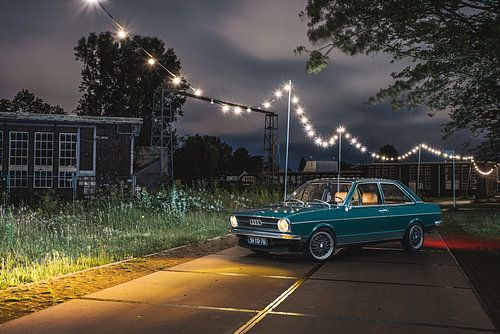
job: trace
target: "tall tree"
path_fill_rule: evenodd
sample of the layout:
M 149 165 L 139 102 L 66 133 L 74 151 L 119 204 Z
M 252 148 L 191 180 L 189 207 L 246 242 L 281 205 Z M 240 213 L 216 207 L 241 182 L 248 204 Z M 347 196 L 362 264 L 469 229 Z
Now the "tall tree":
M 184 182 L 190 183 L 194 180 L 205 179 L 209 179 L 230 173 L 230 163 L 232 152 L 232 147 L 221 141 L 219 137 L 194 135 L 182 139 L 182 143 L 179 148 L 175 151 L 174 168 L 174 176 Z
M 389 87 L 381 89 L 370 101 L 374 102 L 389 98 L 395 110 L 405 107 L 413 108 L 419 105 L 425 105 L 431 109 L 431 115 L 436 111 L 448 112 L 451 119 L 443 129 L 445 138 L 462 129 L 472 130 L 472 136 L 483 135 L 486 141 L 476 149 L 484 158 L 500 160 L 500 67 L 499 62 L 500 46 L 500 0 L 448 0 L 444 1 L 426 0 L 409 1 L 405 0 L 308 0 L 306 10 L 299 15 L 308 18 L 308 37 L 317 48 L 311 51 L 302 46 L 296 48 L 296 53 L 309 52 L 307 70 L 312 73 L 320 71 L 327 66 L 329 53 L 336 48 L 350 55 L 384 52 L 392 55 L 392 61 L 410 60 L 409 65 L 399 72 L 392 74 L 394 81 Z
M 387 144 L 385 145 L 383 145 L 379 150 L 378 154 L 389 158 L 397 158 L 399 155 L 398 151 L 397 151 L 393 145 Z
M 298 169 L 299 172 L 304 170 L 304 168 L 306 165 L 306 161 L 304 157 L 301 157 L 299 162 Z
M 98 35 L 94 33 L 80 39 L 75 49 L 76 60 L 82 61 L 83 65 L 81 76 L 80 90 L 83 94 L 80 99 L 76 111 L 82 115 L 129 117 L 143 117 L 143 124 L 139 140 L 141 145 L 148 145 L 150 140 L 152 107 L 154 91 L 162 85 L 166 85 L 170 77 L 168 73 L 157 65 L 146 64 L 148 59 L 136 43 L 128 39 L 117 41 L 111 32 L 105 32 Z M 155 37 L 134 36 L 134 38 L 160 62 L 172 72 L 176 74 L 181 70 L 181 64 L 172 48 L 166 48 L 164 42 Z M 176 97 L 173 104 L 176 117 L 184 99 Z
M 231 169 L 231 173 L 234 175 L 239 175 L 244 172 L 246 172 L 252 175 L 256 175 L 262 172 L 263 165 L 263 161 L 262 156 L 252 156 L 246 148 L 240 147 L 234 151 L 231 157 L 231 161 L 230 165 Z
M 0 99 L 0 111 L 7 112 L 21 112 L 30 113 L 53 114 L 65 114 L 64 110 L 61 106 L 57 105 L 54 106 L 47 103 L 33 93 L 26 89 L 23 89 L 17 93 L 12 100 L 6 99 Z

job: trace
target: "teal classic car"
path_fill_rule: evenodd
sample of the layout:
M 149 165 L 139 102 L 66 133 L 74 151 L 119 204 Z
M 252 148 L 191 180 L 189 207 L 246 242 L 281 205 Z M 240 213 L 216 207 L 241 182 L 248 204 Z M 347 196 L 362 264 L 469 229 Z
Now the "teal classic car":
M 411 190 L 399 181 L 382 179 L 319 179 L 306 182 L 294 192 L 280 205 L 234 212 L 230 216 L 230 231 L 239 238 L 239 245 L 250 249 L 257 253 L 264 253 L 282 251 L 303 251 L 305 255 L 314 261 L 327 261 L 335 252 L 336 248 L 351 247 L 396 240 L 400 240 L 404 248 L 411 252 L 418 251 L 424 244 L 424 234 L 440 224 L 441 211 L 438 205 L 424 202 Z

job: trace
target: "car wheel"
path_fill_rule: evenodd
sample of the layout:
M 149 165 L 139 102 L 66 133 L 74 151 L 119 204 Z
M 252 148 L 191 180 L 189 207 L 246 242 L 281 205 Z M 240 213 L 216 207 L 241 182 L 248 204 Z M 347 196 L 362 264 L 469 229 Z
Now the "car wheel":
M 422 248 L 424 241 L 424 231 L 422 225 L 418 223 L 410 225 L 402 241 L 402 245 L 404 249 L 410 252 L 415 252 Z
M 328 260 L 334 253 L 336 244 L 335 245 L 335 240 L 332 234 L 328 229 L 323 228 L 314 232 L 312 236 L 310 237 L 305 250 L 305 255 L 310 259 L 316 262 L 323 262 Z

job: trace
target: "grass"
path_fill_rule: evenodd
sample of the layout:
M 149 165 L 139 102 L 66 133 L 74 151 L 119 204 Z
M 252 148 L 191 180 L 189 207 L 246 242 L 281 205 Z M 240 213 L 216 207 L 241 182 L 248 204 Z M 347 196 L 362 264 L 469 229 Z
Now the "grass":
M 0 289 L 41 280 L 95 266 L 159 251 L 180 245 L 204 240 L 224 234 L 227 228 L 227 213 L 232 210 L 275 202 L 278 196 L 274 192 L 260 189 L 255 189 L 238 193 L 217 189 L 206 191 L 202 189 L 178 190 L 169 192 L 151 193 L 143 192 L 134 197 L 116 192 L 106 197 L 87 202 L 60 203 L 47 199 L 37 207 L 21 206 L 9 206 L 1 208 L 0 237 Z
M 484 205 L 472 204 L 459 207 L 459 210 L 449 210 L 442 213 L 442 224 L 439 228 L 439 231 L 445 235 L 456 235 L 467 236 L 475 240 L 500 240 L 500 204 Z

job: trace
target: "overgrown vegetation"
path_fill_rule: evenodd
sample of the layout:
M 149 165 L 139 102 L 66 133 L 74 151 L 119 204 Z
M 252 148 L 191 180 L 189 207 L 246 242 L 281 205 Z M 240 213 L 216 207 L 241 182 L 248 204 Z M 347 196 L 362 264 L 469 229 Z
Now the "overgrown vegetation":
M 271 203 L 277 201 L 278 195 L 271 191 L 258 189 L 246 190 L 237 192 L 218 189 L 207 191 L 203 189 L 175 190 L 156 193 L 143 192 L 133 196 L 117 192 L 89 202 L 80 201 L 67 203 L 48 199 L 36 206 L 9 206 L 5 205 L 1 208 L 0 239 L 0 288 L 36 281 L 114 261 L 147 254 L 183 244 L 194 242 L 222 235 L 226 232 L 228 211 L 241 208 Z
M 491 204 L 479 205 L 475 204 L 460 208 L 458 211 L 452 210 L 443 212 L 442 219 L 442 224 L 439 228 L 439 232 L 445 235 L 453 235 L 466 236 L 476 240 L 497 240 L 500 244 L 500 205 L 496 204 Z

